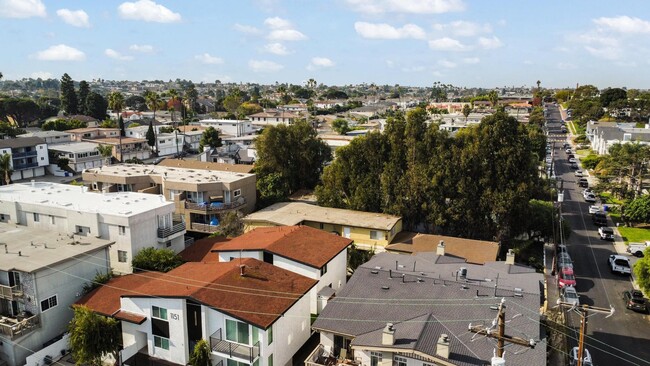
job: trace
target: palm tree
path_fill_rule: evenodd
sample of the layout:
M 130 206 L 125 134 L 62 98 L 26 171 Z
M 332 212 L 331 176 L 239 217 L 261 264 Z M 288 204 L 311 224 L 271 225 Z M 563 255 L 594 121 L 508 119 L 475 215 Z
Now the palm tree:
M 152 91 L 148 91 L 145 95 L 145 100 L 148 107 L 150 109 L 153 111 L 153 121 L 155 121 L 156 112 L 158 109 L 161 103 L 161 99 L 158 93 Z M 154 128 L 154 133 L 156 153 L 158 153 L 158 143 L 155 130 Z
M 96 148 L 102 157 L 106 159 L 106 161 L 110 166 L 111 156 L 112 158 L 113 147 L 109 145 L 105 145 L 99 144 Z M 120 162 L 122 157 L 121 145 L 120 146 Z
M 114 91 L 109 94 L 108 103 L 109 101 L 109 108 L 116 112 L 118 127 L 120 128 L 119 139 L 120 162 L 122 162 L 122 139 L 124 132 L 123 125 L 124 124 L 120 125 L 121 112 L 124 106 L 125 101 L 122 93 L 118 91 Z
M 8 185 L 12 183 L 11 176 L 13 172 L 12 165 L 12 159 L 10 154 L 5 153 L 1 155 L 0 156 L 0 174 L 4 176 L 4 183 Z
M 171 115 L 172 123 L 176 122 L 174 117 L 176 115 L 174 114 L 175 110 L 175 104 L 178 99 L 179 93 L 178 95 L 178 91 L 174 89 L 170 89 L 168 92 L 170 99 L 172 105 L 170 109 L 171 109 Z

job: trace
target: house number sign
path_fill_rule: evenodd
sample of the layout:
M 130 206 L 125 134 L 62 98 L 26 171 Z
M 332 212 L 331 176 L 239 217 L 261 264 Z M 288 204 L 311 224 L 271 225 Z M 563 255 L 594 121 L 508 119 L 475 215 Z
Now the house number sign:
M 170 313 L 170 315 L 171 319 L 175 320 L 179 320 L 180 316 L 179 318 L 179 314 L 174 313 Z

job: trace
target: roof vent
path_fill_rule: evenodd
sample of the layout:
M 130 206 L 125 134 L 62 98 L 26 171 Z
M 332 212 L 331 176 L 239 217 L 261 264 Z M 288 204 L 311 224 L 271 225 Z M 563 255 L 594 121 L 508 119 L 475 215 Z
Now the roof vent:
M 389 290 L 390 288 L 391 287 L 385 285 L 381 287 L 383 291 L 384 290 Z
M 377 274 L 380 272 L 376 270 L 372 270 L 371 273 L 372 274 Z
M 520 288 L 514 288 L 514 296 L 517 297 L 523 297 L 523 290 Z
M 459 270 L 459 277 L 463 279 L 466 279 L 467 275 L 467 268 L 465 267 L 461 267 Z

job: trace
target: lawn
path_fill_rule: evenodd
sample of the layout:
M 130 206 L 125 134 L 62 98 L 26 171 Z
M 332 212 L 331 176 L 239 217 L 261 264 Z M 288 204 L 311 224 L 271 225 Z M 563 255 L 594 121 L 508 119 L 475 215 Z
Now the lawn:
M 581 157 L 585 157 L 589 155 L 593 151 L 590 149 L 578 149 L 577 151 L 576 149 L 576 154 Z
M 609 215 L 616 225 L 617 222 L 621 225 L 617 228 L 623 239 L 626 243 L 633 242 L 641 242 L 650 241 L 650 226 L 646 225 L 646 227 L 625 227 L 622 222 L 620 213 L 609 213 Z
M 572 135 L 578 135 L 577 131 L 576 130 L 576 125 L 575 127 L 574 122 L 570 121 L 572 122 L 568 122 L 567 125 Z
M 621 205 L 625 202 L 615 197 L 609 192 L 603 192 L 599 194 L 602 202 L 604 204 L 614 204 Z

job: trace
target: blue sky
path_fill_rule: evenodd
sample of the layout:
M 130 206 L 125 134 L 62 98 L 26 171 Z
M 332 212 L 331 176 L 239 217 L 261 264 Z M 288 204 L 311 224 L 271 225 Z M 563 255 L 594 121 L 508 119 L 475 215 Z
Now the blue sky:
M 190 79 L 196 82 L 220 80 L 224 82 L 301 83 L 311 78 L 328 85 L 367 83 L 427 86 L 436 81 L 462 86 L 494 87 L 532 85 L 539 79 L 547 87 L 574 86 L 578 83 L 609 87 L 649 88 L 650 79 L 650 5 L 647 0 L 603 1 L 599 0 L 570 0 L 525 1 L 503 0 L 225 0 L 132 0 L 128 1 L 98 0 L 0 0 L 0 70 L 8 80 L 29 77 L 60 77 L 66 71 L 75 80 L 100 78 L 114 80 Z

